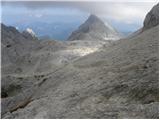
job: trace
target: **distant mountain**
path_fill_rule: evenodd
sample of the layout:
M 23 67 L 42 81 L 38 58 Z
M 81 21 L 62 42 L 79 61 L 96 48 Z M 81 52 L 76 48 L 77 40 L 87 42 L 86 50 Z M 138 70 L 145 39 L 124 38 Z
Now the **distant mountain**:
M 107 27 L 101 19 L 94 15 L 90 15 L 88 19 L 80 26 L 79 27 L 76 31 L 72 32 L 73 33 L 69 36 L 68 40 L 116 40 L 120 38 L 120 34 L 112 27 L 108 24 Z
M 47 36 L 52 39 L 62 40 L 66 40 L 74 29 L 76 29 L 80 24 L 80 22 L 68 22 L 70 23 L 66 22 L 67 23 L 63 22 L 64 23 L 60 22 L 55 22 L 51 23 L 43 22 L 31 22 L 27 23 L 23 23 L 25 24 L 16 23 L 12 25 L 18 28 L 18 30 L 23 31 L 27 29 L 28 28 L 32 29 L 35 33 L 36 33 L 37 37 L 41 38 L 43 36 Z
M 33 33 L 33 31 L 31 28 L 27 28 L 24 32 L 24 33 L 28 33 L 29 34 L 33 37 L 37 36 L 36 35 L 34 31 Z
M 51 40 L 52 38 L 50 36 L 46 35 L 42 36 L 39 36 L 39 39 L 42 40 Z
M 34 31 L 30 28 L 28 28 L 22 32 L 23 36 L 29 39 L 36 39 L 36 35 Z

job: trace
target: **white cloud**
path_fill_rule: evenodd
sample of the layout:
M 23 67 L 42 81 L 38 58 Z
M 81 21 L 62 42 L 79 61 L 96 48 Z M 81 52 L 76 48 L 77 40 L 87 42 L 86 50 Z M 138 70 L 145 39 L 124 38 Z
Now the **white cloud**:
M 40 18 L 44 15 L 41 14 L 35 14 L 35 17 Z
M 117 2 L 114 0 L 105 0 L 108 2 L 104 2 L 104 0 L 100 0 L 99 2 L 96 0 L 93 2 L 87 0 L 86 2 L 80 1 L 77 2 L 73 1 L 65 2 L 67 1 L 58 2 L 60 1 L 50 1 L 46 2 L 44 1 L 38 2 L 34 1 L 26 2 L 28 1 L 22 2 L 5 2 L 1 5 L 17 5 L 25 7 L 31 10 L 37 10 L 38 9 L 42 11 L 44 9 L 48 15 L 53 14 L 65 14 L 65 11 L 57 10 L 57 8 L 70 8 L 67 10 L 70 10 L 70 14 L 77 14 L 76 9 L 82 11 L 83 11 L 97 15 L 105 20 L 107 20 L 107 19 L 116 21 L 123 22 L 130 24 L 132 24 L 138 21 L 139 22 L 143 22 L 145 16 L 152 7 L 156 4 L 157 4 L 157 0 L 150 0 L 146 2 L 146 0 L 130 0 L 128 3 L 128 0 L 116 0 Z M 43 16 L 42 14 L 35 12 L 35 17 L 37 17 L 39 18 Z M 49 12 L 48 10 L 53 10 Z M 33 12 L 34 15 L 34 11 Z
M 143 21 L 146 15 L 150 10 L 156 3 L 157 2 L 122 2 L 118 3 L 110 2 L 100 2 L 98 3 L 94 3 L 89 5 L 89 4 L 84 6 L 80 6 L 80 9 L 84 10 L 97 15 L 102 18 L 107 19 L 113 20 L 121 22 L 125 22 L 129 24 L 130 24 L 137 21 Z

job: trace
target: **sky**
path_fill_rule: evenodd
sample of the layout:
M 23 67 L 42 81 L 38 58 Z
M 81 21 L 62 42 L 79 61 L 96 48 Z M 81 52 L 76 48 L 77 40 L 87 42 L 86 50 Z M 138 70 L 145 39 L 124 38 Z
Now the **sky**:
M 105 0 L 107 1 L 102 0 L 88 1 L 84 0 L 78 1 L 41 1 L 11 1 L 3 0 L 1 8 L 2 14 L 1 21 L 5 24 L 9 25 L 18 24 L 23 24 L 31 22 L 41 22 L 52 23 L 56 22 L 67 23 L 72 23 L 76 22 L 80 24 L 81 24 L 87 19 L 90 14 L 94 14 L 96 15 L 103 20 L 106 24 L 110 24 L 116 29 L 121 32 L 133 32 L 142 27 L 143 23 L 143 21 L 146 15 L 154 5 L 158 3 L 158 0 L 148 0 L 146 3 L 146 0 Z

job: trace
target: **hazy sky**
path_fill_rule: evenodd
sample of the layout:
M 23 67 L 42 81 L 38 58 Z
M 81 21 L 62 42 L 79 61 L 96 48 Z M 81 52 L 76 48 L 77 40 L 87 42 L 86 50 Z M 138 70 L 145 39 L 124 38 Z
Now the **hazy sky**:
M 49 2 L 43 1 L 38 1 L 40 2 L 32 1 L 28 1 L 6 2 L 2 2 L 2 22 L 9 24 L 15 23 L 34 22 L 38 21 L 45 22 L 57 22 L 55 21 L 64 22 L 72 22 L 76 21 L 82 23 L 85 21 L 90 14 L 94 14 L 100 17 L 106 24 L 108 23 L 112 25 L 117 29 L 120 31 L 124 31 L 126 30 L 130 31 L 134 31 L 142 26 L 145 16 L 148 12 L 154 5 L 158 3 L 157 0 L 151 0 L 147 2 L 143 0 L 138 0 L 141 2 L 135 2 L 135 0 L 129 1 L 129 2 L 125 0 L 117 2 L 115 2 L 112 0 L 104 1 L 106 2 L 102 1 L 97 2 L 98 0 L 93 2 L 89 1 L 77 1 L 79 2 L 71 1 L 60 1 L 47 1 Z

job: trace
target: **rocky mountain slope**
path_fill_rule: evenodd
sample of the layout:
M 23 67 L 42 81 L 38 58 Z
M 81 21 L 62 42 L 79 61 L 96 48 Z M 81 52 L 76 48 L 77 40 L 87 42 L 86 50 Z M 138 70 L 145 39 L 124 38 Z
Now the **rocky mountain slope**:
M 155 26 L 159 25 L 159 2 L 158 4 L 154 6 L 146 16 L 144 22 L 143 23 L 143 27 L 139 29 L 130 35 L 129 34 L 128 38 L 131 38 L 138 35 L 144 31 Z
M 88 19 L 80 26 L 79 27 L 76 31 L 72 32 L 73 33 L 69 36 L 68 40 L 116 40 L 120 38 L 120 34 L 113 28 L 110 25 L 106 26 L 103 22 L 103 21 L 98 18 L 98 17 L 94 15 L 90 15 Z
M 30 57 L 37 58 L 30 61 L 34 61 L 32 67 L 27 66 L 24 62 L 20 62 L 24 69 L 28 68 L 29 73 L 24 72 L 3 74 L 3 69 L 1 74 L 6 76 L 2 78 L 2 82 L 6 83 L 3 88 L 4 95 L 2 99 L 2 118 L 158 118 L 159 113 L 159 96 L 158 73 L 159 75 L 158 66 L 158 50 L 159 44 L 158 40 L 159 30 L 159 25 L 157 24 L 132 37 L 113 42 L 109 44 L 103 45 L 103 47 L 96 46 L 96 41 L 94 44 L 98 49 L 87 55 L 82 54 L 66 64 L 57 64 L 56 58 L 60 58 L 60 56 L 66 55 L 67 51 L 82 53 L 90 48 L 94 49 L 93 43 L 89 42 L 75 41 L 71 41 L 64 43 L 60 43 L 48 41 L 40 42 L 37 49 L 30 52 Z M 54 46 L 58 47 L 55 51 Z M 2 63 L 2 67 L 6 67 L 4 65 Z M 51 54 L 49 58 L 48 53 Z M 28 60 L 29 57 L 25 55 Z M 83 49 L 79 49 L 83 46 Z
M 27 37 L 23 34 L 22 34 L 13 27 L 8 27 L 3 24 L 1 24 L 2 40 L 1 42 L 2 46 L 2 64 L 8 63 L 9 62 L 14 63 L 18 57 L 19 57 L 24 54 L 26 54 L 33 50 L 37 49 L 38 43 L 38 39 L 36 38 L 32 38 L 34 37 L 30 36 L 29 35 L 30 39 L 26 38 Z
M 143 30 L 144 29 L 148 29 L 152 27 L 157 25 L 158 23 L 159 25 L 159 3 L 156 5 L 155 5 L 147 15 L 145 19 L 143 24 L 144 24 Z
M 21 33 L 18 31 L 13 27 L 8 27 L 2 24 L 2 97 L 8 97 L 8 96 L 12 97 L 18 93 L 16 92 L 24 91 L 30 87 L 35 83 L 33 82 L 37 82 L 37 78 L 34 76 L 40 76 L 57 70 L 64 66 L 68 63 L 80 57 L 88 54 L 98 50 L 99 48 L 105 44 L 105 42 L 93 41 L 84 41 L 86 42 L 78 41 L 71 41 L 63 42 L 57 41 L 51 40 L 53 41 L 46 40 L 44 41 L 38 40 L 34 34 L 30 33 L 30 31 L 25 31 Z M 22 81 L 23 77 L 28 79 L 26 81 Z M 31 77 L 32 79 L 29 78 Z

